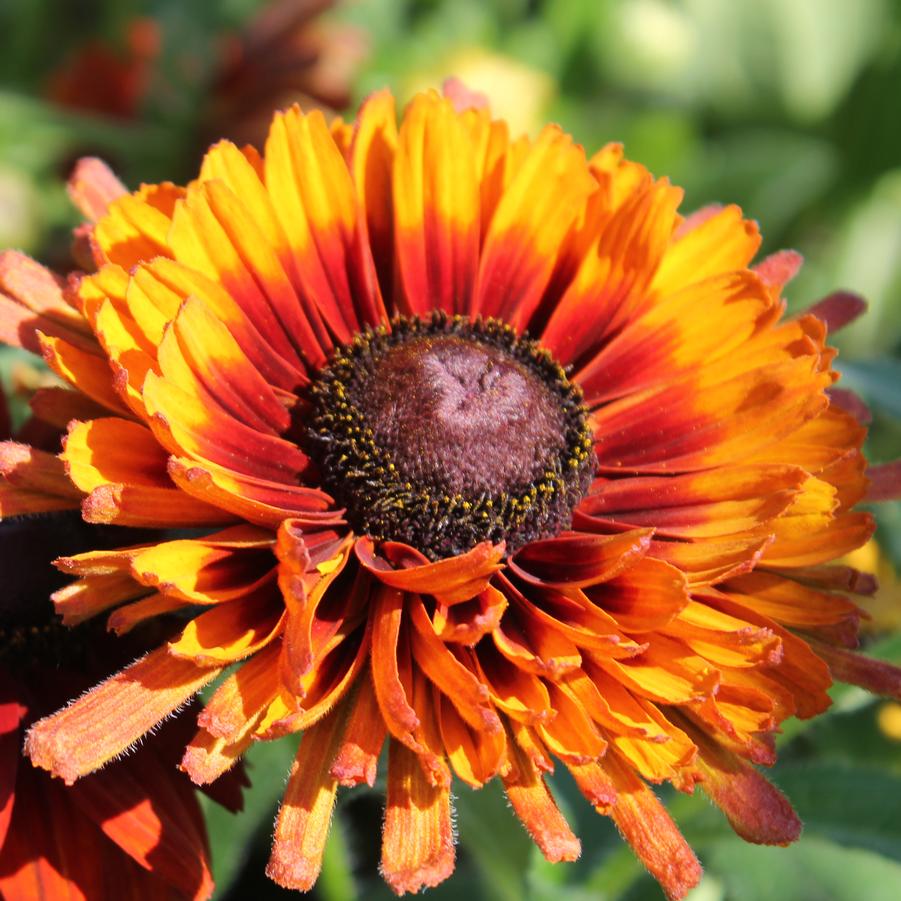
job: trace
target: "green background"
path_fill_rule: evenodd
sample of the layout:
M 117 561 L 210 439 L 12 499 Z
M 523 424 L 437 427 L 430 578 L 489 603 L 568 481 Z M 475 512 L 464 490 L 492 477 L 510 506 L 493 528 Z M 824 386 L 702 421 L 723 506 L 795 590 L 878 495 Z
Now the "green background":
M 874 411 L 868 453 L 876 463 L 901 456 L 901 3 L 884 0 L 358 0 L 340 5 L 329 17 L 334 25 L 352 27 L 367 51 L 352 85 L 355 102 L 385 84 L 402 96 L 458 72 L 492 97 L 499 113 L 533 128 L 557 120 L 591 151 L 610 140 L 624 141 L 627 154 L 686 188 L 686 210 L 714 201 L 736 202 L 762 225 L 765 252 L 792 246 L 807 259 L 802 272 L 786 291 L 791 309 L 800 309 L 837 287 L 856 290 L 870 301 L 869 316 L 837 336 L 844 385 L 859 390 Z M 127 183 L 189 177 L 218 40 L 259 8 L 257 0 L 185 3 L 181 0 L 4 0 L 0 7 L 0 243 L 61 264 L 74 218 L 63 187 L 67 167 L 87 151 L 110 159 Z M 836 689 L 836 706 L 813 724 L 788 723 L 773 778 L 793 799 L 805 823 L 804 837 L 790 849 L 757 849 L 738 840 L 706 800 L 662 793 L 707 870 L 691 901 L 895 900 L 901 895 L 901 746 L 878 727 L 881 704 L 857 690 Z M 532 846 L 495 786 L 478 793 L 456 785 L 459 868 L 451 880 L 429 894 L 437 899 L 651 899 L 663 897 L 605 819 L 595 815 L 566 778 L 559 777 L 553 788 L 583 841 L 583 858 L 576 864 L 548 866 Z M 58 109 L 46 100 L 47 76 L 85 40 L 98 38 L 120 47 L 128 20 L 139 14 L 157 18 L 164 44 L 152 87 L 129 122 Z M 262 876 L 274 812 L 295 748 L 287 740 L 255 747 L 249 755 L 253 786 L 239 817 L 208 807 L 219 900 L 288 896 Z M 376 875 L 381 809 L 379 788 L 342 794 L 316 895 L 329 900 L 391 897 Z M 879 510 L 879 540 L 889 573 L 868 639 L 872 654 L 901 662 L 900 593 L 889 568 L 901 564 L 901 503 Z M 0 369 L 8 379 L 14 356 L 0 351 Z

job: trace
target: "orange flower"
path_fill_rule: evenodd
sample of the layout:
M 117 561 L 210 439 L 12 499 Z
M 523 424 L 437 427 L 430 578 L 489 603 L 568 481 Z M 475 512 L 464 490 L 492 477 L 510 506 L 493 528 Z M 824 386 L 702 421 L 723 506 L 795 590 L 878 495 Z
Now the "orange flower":
M 189 186 L 150 185 L 128 195 L 96 160 L 81 164 L 71 191 L 88 218 L 96 271 L 62 283 L 20 256 L 0 260 L 7 338 L 41 351 L 52 369 L 76 389 L 36 399 L 44 417 L 71 425 L 60 458 L 12 445 L 2 456 L 6 505 L 79 507 L 89 522 L 194 531 L 184 537 L 64 557 L 57 565 L 77 579 L 54 596 L 66 623 L 103 613 L 116 632 L 172 610 L 188 621 L 178 636 L 30 730 L 26 747 L 33 761 L 71 784 L 102 766 L 237 661 L 207 702 L 181 765 L 199 785 L 228 770 L 253 741 L 302 734 L 276 828 L 269 875 L 282 885 L 307 891 L 315 883 L 338 785 L 374 783 L 381 749 L 389 743 L 382 872 L 397 893 L 437 884 L 454 869 L 450 776 L 474 788 L 499 777 L 517 815 L 550 861 L 573 860 L 581 849 L 543 780 L 554 765 L 567 767 L 593 807 L 609 816 L 671 897 L 681 897 L 700 879 L 699 863 L 649 786 L 666 781 L 689 793 L 699 783 L 746 840 L 786 845 L 801 827 L 788 802 L 754 767 L 774 761 L 773 734 L 788 716 L 810 717 L 828 708 L 832 675 L 898 696 L 900 672 L 853 653 L 859 609 L 848 596 L 872 588 L 869 577 L 831 562 L 868 539 L 873 522 L 852 508 L 867 494 L 861 425 L 841 407 L 825 333 L 859 306 L 853 297 L 835 295 L 813 312 L 786 321 L 779 293 L 801 261 L 785 252 L 748 268 L 759 247 L 758 229 L 734 205 L 680 217 L 681 192 L 608 146 L 590 158 L 556 127 L 517 140 L 457 88 L 459 107 L 431 92 L 414 98 L 398 125 L 389 94 L 371 96 L 352 126 L 295 108 L 275 115 L 263 154 L 220 143 Z

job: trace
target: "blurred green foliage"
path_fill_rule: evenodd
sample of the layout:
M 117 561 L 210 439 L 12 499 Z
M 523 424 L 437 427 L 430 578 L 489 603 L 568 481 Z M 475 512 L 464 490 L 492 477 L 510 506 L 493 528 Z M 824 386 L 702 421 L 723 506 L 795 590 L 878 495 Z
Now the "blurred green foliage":
M 901 457 L 901 60 L 901 3 L 884 0 L 376 0 L 347 0 L 330 18 L 361 30 L 370 51 L 354 85 L 356 98 L 388 84 L 402 97 L 455 73 L 490 96 L 501 114 L 534 129 L 547 120 L 558 121 L 590 150 L 612 140 L 625 142 L 627 154 L 686 188 L 686 210 L 716 201 L 736 202 L 763 226 L 766 252 L 794 246 L 807 262 L 787 293 L 791 309 L 800 309 L 837 287 L 856 290 L 870 301 L 869 315 L 836 337 L 845 384 L 863 394 L 875 414 L 868 453 L 876 461 Z M 57 263 L 65 259 L 73 216 L 62 185 L 67 169 L 80 154 L 93 153 L 108 158 L 128 183 L 190 177 L 221 33 L 241 26 L 262 0 L 183 3 L 176 0 L 6 0 L 0 6 L 0 241 Z M 774 780 L 792 797 L 807 824 L 804 838 L 790 850 L 754 848 L 738 840 L 704 798 L 668 795 L 671 809 L 708 869 L 692 901 L 893 901 L 901 896 L 901 746 L 877 727 L 878 704 L 859 691 L 837 688 L 834 711 L 812 724 L 788 723 Z M 583 840 L 583 859 L 572 865 L 548 866 L 513 819 L 495 785 L 479 793 L 457 786 L 459 866 L 452 880 L 429 894 L 437 899 L 566 901 L 661 898 L 659 891 L 619 840 L 611 824 L 591 811 L 565 777 L 554 788 Z M 122 48 L 129 23 L 137 15 L 154 17 L 162 31 L 161 57 L 134 116 L 126 121 L 60 109 L 47 99 L 48 76 L 88 39 Z M 248 756 L 253 783 L 244 813 L 235 817 L 207 804 L 220 899 L 288 897 L 263 877 L 273 814 L 295 749 L 289 740 L 253 748 Z M 354 789 L 340 803 L 317 895 L 325 901 L 390 897 L 376 874 L 380 794 Z M 901 504 L 880 511 L 880 542 L 897 566 L 901 565 Z M 889 636 L 871 652 L 901 663 L 901 640 Z

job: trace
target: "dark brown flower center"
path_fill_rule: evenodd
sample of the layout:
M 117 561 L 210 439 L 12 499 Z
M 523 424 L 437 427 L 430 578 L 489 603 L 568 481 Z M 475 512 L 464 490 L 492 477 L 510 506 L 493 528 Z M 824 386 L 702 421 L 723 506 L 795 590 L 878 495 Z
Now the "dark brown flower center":
M 353 528 L 377 538 L 405 541 L 435 559 L 463 552 L 483 540 L 506 541 L 510 550 L 568 527 L 573 508 L 587 488 L 593 472 L 594 454 L 579 390 L 568 381 L 562 368 L 535 342 L 494 321 L 475 321 L 436 314 L 428 321 L 397 319 L 388 328 L 365 332 L 339 351 L 311 388 L 313 414 L 310 430 L 310 449 L 321 468 L 324 485 L 346 509 Z

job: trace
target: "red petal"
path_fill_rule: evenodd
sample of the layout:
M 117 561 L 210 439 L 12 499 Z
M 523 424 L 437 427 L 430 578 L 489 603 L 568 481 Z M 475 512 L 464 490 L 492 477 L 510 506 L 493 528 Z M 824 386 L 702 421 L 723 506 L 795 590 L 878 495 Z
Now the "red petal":
M 865 474 L 870 482 L 866 497 L 866 502 L 875 502 L 901 499 L 901 461 L 896 461 L 882 465 L 870 467 Z
M 858 295 L 845 291 L 837 291 L 816 302 L 804 311 L 804 315 L 813 314 L 826 324 L 829 333 L 831 334 L 843 328 L 855 320 L 867 310 L 867 302 Z

